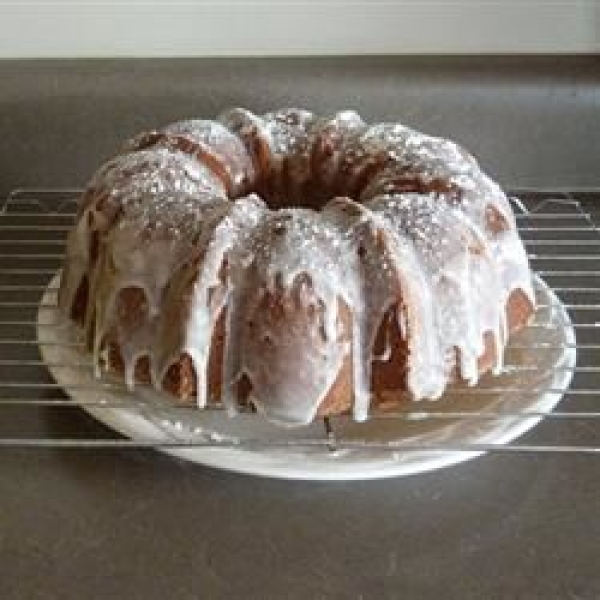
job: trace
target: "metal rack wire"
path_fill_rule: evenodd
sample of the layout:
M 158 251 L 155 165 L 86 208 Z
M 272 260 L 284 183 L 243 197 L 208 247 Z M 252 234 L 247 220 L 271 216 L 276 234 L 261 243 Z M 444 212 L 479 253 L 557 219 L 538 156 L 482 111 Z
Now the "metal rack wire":
M 40 305 L 40 299 L 61 263 L 66 235 L 72 224 L 79 189 L 18 189 L 9 194 L 0 209 L 0 447 L 160 447 L 173 448 L 193 446 L 227 447 L 233 445 L 230 439 L 217 437 L 196 439 L 130 439 L 88 424 L 80 430 L 71 423 L 74 411 L 81 407 L 99 410 L 133 405 L 140 400 L 114 379 L 69 385 L 70 396 L 89 387 L 110 392 L 110 400 L 72 400 L 48 373 L 47 364 L 41 359 L 36 334 L 38 310 L 55 310 L 55 296 Z M 533 268 L 549 285 L 569 312 L 572 323 L 562 325 L 573 329 L 577 338 L 577 365 L 569 368 L 575 375 L 568 390 L 552 390 L 565 396 L 556 410 L 517 410 L 502 405 L 483 412 L 461 409 L 439 411 L 433 403 L 425 408 L 420 404 L 398 411 L 378 414 L 374 418 L 393 422 L 438 422 L 500 418 L 521 419 L 544 419 L 535 434 L 513 443 L 462 443 L 460 439 L 443 443 L 402 443 L 402 450 L 430 450 L 600 454 L 600 297 L 600 234 L 594 218 L 600 190 L 515 190 L 514 204 L 517 222 Z M 388 440 L 345 438 L 337 419 L 326 419 L 317 434 L 266 439 L 244 439 L 243 446 L 250 449 L 266 447 L 348 449 L 395 450 L 399 447 Z M 74 369 L 90 370 L 90 360 L 82 352 L 80 361 L 70 364 Z M 517 394 L 524 392 L 519 386 L 496 389 L 492 386 L 487 391 Z M 447 393 L 465 397 L 482 391 L 461 388 Z M 527 371 L 527 365 L 509 364 L 508 369 Z M 529 344 L 528 351 L 535 351 L 537 346 Z M 541 341 L 539 351 L 549 346 Z

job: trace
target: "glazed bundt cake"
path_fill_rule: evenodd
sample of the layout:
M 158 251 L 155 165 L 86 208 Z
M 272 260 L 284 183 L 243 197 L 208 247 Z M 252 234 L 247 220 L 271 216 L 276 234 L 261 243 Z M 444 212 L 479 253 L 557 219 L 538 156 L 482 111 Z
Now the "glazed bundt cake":
M 76 223 L 69 237 L 59 293 L 60 310 L 83 328 L 98 375 L 106 370 L 123 375 L 128 386 L 146 382 L 198 407 L 219 403 L 233 413 L 241 406 L 259 411 L 278 423 L 308 423 L 316 417 L 351 412 L 356 420 L 366 420 L 370 409 L 382 409 L 410 399 L 437 399 L 451 381 L 462 380 L 474 385 L 484 371 L 500 372 L 508 335 L 525 324 L 535 308 L 531 274 L 507 198 L 467 152 L 450 141 L 422 134 L 397 123 L 367 124 L 352 110 L 323 119 L 303 110 L 287 109 L 259 116 L 242 109 L 232 109 L 216 120 L 188 120 L 134 138 L 93 176 L 81 198 Z

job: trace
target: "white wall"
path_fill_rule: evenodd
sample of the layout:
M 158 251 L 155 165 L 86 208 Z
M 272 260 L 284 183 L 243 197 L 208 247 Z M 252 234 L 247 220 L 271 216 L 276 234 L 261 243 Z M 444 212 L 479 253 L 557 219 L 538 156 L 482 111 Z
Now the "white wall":
M 82 0 L 66 2 L 58 0 L 10 2 L 0 0 L 0 57 L 138 56 L 381 53 L 593 52 L 600 50 L 600 0 L 461 0 L 432 1 L 304 0 L 243 0 L 180 2 L 131 0 L 127 2 Z

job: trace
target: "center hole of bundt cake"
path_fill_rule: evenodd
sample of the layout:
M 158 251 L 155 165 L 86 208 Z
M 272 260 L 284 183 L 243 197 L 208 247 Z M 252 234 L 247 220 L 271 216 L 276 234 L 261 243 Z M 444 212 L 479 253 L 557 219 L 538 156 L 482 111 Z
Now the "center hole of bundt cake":
M 266 203 L 270 209 L 275 210 L 295 208 L 299 208 L 310 209 L 318 211 L 322 209 L 329 201 L 337 196 L 337 194 L 330 193 L 309 182 L 300 189 L 292 189 L 291 186 L 258 186 L 256 192 Z

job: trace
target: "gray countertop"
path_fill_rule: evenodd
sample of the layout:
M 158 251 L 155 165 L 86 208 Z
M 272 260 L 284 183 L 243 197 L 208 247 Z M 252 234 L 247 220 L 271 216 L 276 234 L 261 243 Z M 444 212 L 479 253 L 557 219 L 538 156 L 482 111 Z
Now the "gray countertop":
M 316 483 L 271 480 L 232 474 L 189 464 L 148 450 L 0 449 L 0 598 L 461 598 L 576 598 L 590 600 L 600 597 L 600 511 L 597 456 L 573 454 L 492 454 L 451 468 L 406 478 L 370 482 Z M 261 111 L 290 104 L 325 112 L 351 106 L 372 120 L 392 119 L 463 142 L 505 187 L 600 188 L 600 64 L 597 57 L 545 58 L 374 58 L 205 60 L 39 61 L 0 62 L 0 194 L 22 187 L 78 187 L 96 166 L 129 134 L 176 118 L 213 115 L 233 104 Z M 0 407 L 1 435 L 106 435 L 105 429 L 77 409 Z M 557 434 L 563 443 L 586 441 L 598 445 L 598 426 L 593 421 L 574 424 Z M 528 437 L 544 439 L 553 426 L 544 422 Z M 600 396 L 591 396 L 577 408 L 597 410 Z

